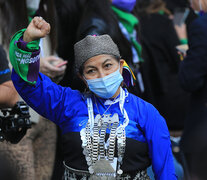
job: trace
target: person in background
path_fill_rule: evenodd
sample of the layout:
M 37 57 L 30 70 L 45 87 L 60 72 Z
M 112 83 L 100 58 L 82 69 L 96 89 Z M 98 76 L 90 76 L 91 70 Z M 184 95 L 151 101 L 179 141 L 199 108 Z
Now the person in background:
M 0 18 L 1 22 L 0 29 L 0 42 L 5 48 L 8 53 L 9 42 L 13 34 L 17 31 L 23 28 L 27 27 L 28 23 L 30 22 L 34 15 L 40 15 L 44 18 L 48 20 L 53 26 L 51 30 L 51 35 L 41 40 L 40 45 L 41 49 L 40 59 L 41 57 L 40 66 L 40 71 L 51 78 L 53 81 L 57 82 L 61 79 L 64 74 L 67 65 L 63 65 L 59 67 L 55 67 L 64 62 L 63 60 L 56 55 L 56 49 L 57 45 L 56 38 L 56 28 L 55 30 L 56 17 L 55 8 L 52 0 L 21 0 L 16 3 L 16 1 L 10 0 L 2 0 L 0 3 Z M 52 174 L 54 162 L 55 155 L 56 137 L 56 126 L 48 120 L 41 117 L 34 111 L 30 107 L 30 112 L 32 124 L 32 129 L 28 130 L 26 135 L 18 144 L 12 145 L 14 144 L 3 143 L 0 147 L 0 152 L 5 152 L 9 159 L 10 158 L 13 163 L 12 164 L 17 171 L 21 180 L 33 180 L 50 179 Z
M 152 105 L 142 100 L 121 87 L 121 84 L 123 80 L 122 73 L 124 61 L 121 57 L 117 46 L 112 40 L 109 35 L 93 36 L 89 35 L 75 44 L 75 68 L 80 77 L 89 88 L 91 90 L 83 94 L 77 90 L 73 90 L 68 87 L 62 87 L 55 84 L 47 77 L 39 72 L 38 59 L 38 55 L 40 51 L 38 44 L 38 40 L 48 34 L 50 30 L 50 25 L 39 17 L 35 17 L 25 31 L 24 29 L 15 34 L 10 43 L 10 58 L 14 69 L 12 75 L 12 79 L 16 89 L 27 102 L 31 106 L 41 114 L 60 126 L 62 133 L 62 142 L 64 146 L 64 160 L 65 170 L 64 179 L 114 179 L 118 178 L 139 179 L 149 179 L 146 173 L 146 168 L 152 162 L 153 169 L 157 180 L 168 179 L 172 180 L 177 179 L 174 170 L 169 133 L 164 119 Z M 37 61 L 23 64 L 19 63 L 18 58 L 15 52 L 23 53 L 29 57 L 36 57 Z M 33 73 L 23 71 L 28 68 L 31 69 Z M 109 137 L 108 143 L 104 141 L 107 135 Z
M 8 66 L 8 62 L 5 51 L 4 50 L 2 46 L 0 44 L 0 108 L 2 108 L 13 107 L 18 100 L 18 94 L 15 89 L 11 80 L 11 72 Z
M 143 55 L 146 60 L 145 66 L 144 70 L 147 71 L 149 84 L 150 84 L 152 94 L 151 96 L 153 97 L 151 103 L 155 105 L 159 110 L 161 114 L 165 117 L 168 126 L 170 130 L 182 130 L 184 126 L 184 121 L 186 114 L 189 95 L 180 88 L 178 76 L 178 71 L 180 62 L 180 58 L 176 49 L 176 46 L 181 44 L 180 40 L 175 30 L 171 19 L 169 19 L 170 11 L 165 7 L 165 3 L 161 0 L 139 0 L 135 9 L 138 14 L 140 22 L 140 30 L 144 53 Z M 179 36 L 183 38 L 187 38 L 187 34 L 185 33 Z
M 181 62 L 179 74 L 180 82 L 183 89 L 191 93 L 191 97 L 190 108 L 185 122 L 185 126 L 183 135 L 180 143 L 182 151 L 184 152 L 186 159 L 190 176 L 189 179 L 198 179 L 200 180 L 207 179 L 206 170 L 206 161 L 207 154 L 206 150 L 207 124 L 207 50 L 206 52 L 207 46 L 207 0 L 191 0 L 190 2 L 193 9 L 198 12 L 200 17 L 196 19 L 190 24 L 188 33 L 189 49 L 185 58 L 183 62 Z
M 143 58 L 146 60 L 143 64 L 143 71 L 147 78 L 148 88 L 150 89 L 149 94 L 144 98 L 148 101 L 154 105 L 158 109 L 160 113 L 166 120 L 173 142 L 173 150 L 175 150 L 176 157 L 181 157 L 178 153 L 179 142 L 184 126 L 184 121 L 187 113 L 189 98 L 189 94 L 184 91 L 180 86 L 178 76 L 178 71 L 180 62 L 180 58 L 176 49 L 176 46 L 181 44 L 184 38 L 186 41 L 187 35 L 184 27 L 179 28 L 179 37 L 177 34 L 172 21 L 169 17 L 171 13 L 166 7 L 164 1 L 160 0 L 139 0 L 134 10 L 136 12 L 140 22 L 140 33 L 141 41 L 143 48 Z M 176 174 L 178 175 L 178 179 L 182 180 L 184 175 L 182 166 L 178 163 L 176 158 L 173 159 L 175 160 Z

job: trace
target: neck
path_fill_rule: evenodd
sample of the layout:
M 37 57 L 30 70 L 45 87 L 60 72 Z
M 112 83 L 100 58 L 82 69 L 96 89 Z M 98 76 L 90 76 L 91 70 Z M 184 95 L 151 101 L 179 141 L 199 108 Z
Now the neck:
M 116 98 L 120 93 L 120 87 L 119 87 L 115 94 L 110 98 Z

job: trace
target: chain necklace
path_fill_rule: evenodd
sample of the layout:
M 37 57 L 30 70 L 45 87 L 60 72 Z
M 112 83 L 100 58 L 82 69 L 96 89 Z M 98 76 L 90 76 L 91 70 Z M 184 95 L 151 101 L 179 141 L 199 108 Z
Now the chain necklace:
M 118 94 L 113 100 L 112 102 L 105 111 L 102 115 L 101 118 L 104 114 L 105 116 L 105 114 L 109 109 L 115 102 L 116 98 L 117 100 Z M 94 94 L 95 104 L 99 114 L 101 114 L 99 109 L 97 103 L 95 95 Z
M 105 114 L 108 110 L 114 103 L 117 97 L 113 101 L 110 105 L 105 111 L 103 115 L 100 114 L 96 100 L 95 101 L 96 106 L 99 113 L 94 119 L 92 99 L 88 97 L 87 101 L 89 116 L 89 120 L 85 128 L 82 129 L 80 133 L 82 142 L 83 154 L 85 155 L 86 161 L 89 167 L 89 171 L 92 176 L 112 177 L 120 176 L 123 172 L 120 168 L 125 150 L 126 142 L 126 137 L 125 128 L 128 124 L 129 121 L 128 116 L 124 108 L 123 109 L 123 104 L 125 100 L 125 93 L 122 88 L 121 90 L 119 104 L 122 113 L 125 119 L 123 124 L 119 125 L 119 117 L 116 113 L 112 116 Z M 118 159 L 114 157 L 116 140 L 117 138 Z M 107 142 L 105 142 L 106 132 L 109 128 L 110 132 Z M 117 159 L 117 161 L 114 160 Z

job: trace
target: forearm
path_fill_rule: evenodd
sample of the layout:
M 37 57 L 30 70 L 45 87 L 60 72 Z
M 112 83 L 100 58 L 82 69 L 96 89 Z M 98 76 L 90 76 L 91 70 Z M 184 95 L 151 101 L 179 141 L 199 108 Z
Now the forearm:
M 17 91 L 27 104 L 39 114 L 44 117 L 58 124 L 60 120 L 63 120 L 64 114 L 64 106 L 65 102 L 68 102 L 68 100 L 65 96 L 65 92 L 66 94 L 70 94 L 71 90 L 68 88 L 64 88 L 54 83 L 46 76 L 41 73 L 40 72 L 37 81 L 35 85 L 31 85 L 26 82 L 25 82 L 13 69 L 11 78 Z M 68 89 L 69 93 L 66 93 L 66 89 Z
M 18 100 L 18 94 L 15 89 L 13 85 L 12 81 L 8 81 L 0 85 L 0 108 L 13 107 Z

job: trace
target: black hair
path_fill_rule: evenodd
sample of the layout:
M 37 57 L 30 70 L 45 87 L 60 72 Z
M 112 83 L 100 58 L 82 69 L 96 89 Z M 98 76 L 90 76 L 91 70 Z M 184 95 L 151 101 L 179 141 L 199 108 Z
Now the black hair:
M 162 0 L 141 0 L 137 1 L 137 2 L 133 12 L 136 13 L 137 16 L 140 16 L 152 13 L 156 13 L 161 10 L 163 10 L 166 14 L 170 15 L 171 13 L 166 7 L 166 5 L 164 1 Z
M 85 3 L 88 0 L 55 0 L 57 14 L 58 20 L 58 49 L 57 49 L 59 56 L 60 56 L 64 59 L 70 59 L 69 63 L 72 63 L 72 59 L 74 59 L 74 54 L 73 47 L 76 41 L 76 35 L 78 27 Z M 72 64 L 68 65 L 68 66 L 72 67 L 74 65 Z
M 51 30 L 49 35 L 51 42 L 51 46 L 52 52 L 53 54 L 57 47 L 57 20 L 56 15 L 57 17 L 55 6 L 53 0 L 41 0 L 40 3 L 38 12 L 40 16 L 42 16 L 51 26 Z
M 173 13 L 174 13 L 174 11 L 178 8 L 185 8 L 190 6 L 189 0 L 164 0 L 166 3 L 167 8 Z
M 108 0 L 99 0 L 101 1 L 95 0 L 88 0 L 85 6 L 80 23 L 77 34 L 77 41 L 82 39 L 86 36 L 92 33 L 98 35 L 108 34 L 113 40 L 118 47 L 120 52 L 124 59 L 126 59 L 129 64 L 129 62 L 133 63 L 132 62 L 133 57 L 131 49 L 131 44 L 122 32 L 119 26 L 119 21 L 117 16 L 114 12 L 111 7 L 111 2 Z M 93 19 L 97 19 L 100 24 L 100 26 L 96 24 L 93 24 Z M 138 29 L 136 25 L 136 29 L 138 33 Z
M 15 0 L 0 0 L 0 20 L 2 35 L 2 44 L 6 45 L 8 48 L 10 40 L 14 33 L 21 29 L 26 28 L 28 24 L 28 17 L 26 9 L 26 1 L 24 0 L 18 0 L 18 2 Z

